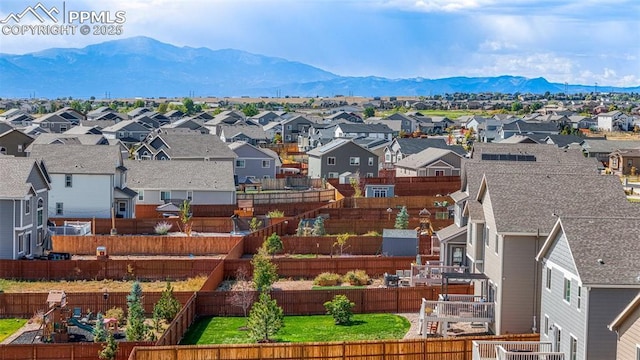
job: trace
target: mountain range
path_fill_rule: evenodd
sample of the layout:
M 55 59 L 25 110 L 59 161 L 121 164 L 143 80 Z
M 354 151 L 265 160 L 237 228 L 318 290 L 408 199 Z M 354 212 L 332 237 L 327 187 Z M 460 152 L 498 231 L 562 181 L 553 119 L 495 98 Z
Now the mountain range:
M 179 47 L 146 37 L 133 37 L 90 45 L 83 48 L 54 48 L 22 55 L 0 54 L 0 98 L 23 98 L 32 96 L 50 98 L 71 96 L 77 98 L 102 97 L 106 94 L 113 98 L 136 97 L 229 96 L 332 96 L 337 94 L 363 96 L 418 96 L 460 92 L 469 93 L 490 92 L 513 93 L 556 93 L 565 91 L 565 84 L 551 83 L 543 78 L 527 78 L 515 76 L 481 77 L 457 77 L 438 79 L 413 78 L 407 79 L 391 79 L 379 77 L 344 77 L 303 63 L 231 49 L 213 50 L 206 48 Z M 593 86 L 579 85 L 566 85 L 569 93 L 594 91 Z M 640 87 L 628 88 L 606 87 L 607 91 L 626 92 L 640 92 Z

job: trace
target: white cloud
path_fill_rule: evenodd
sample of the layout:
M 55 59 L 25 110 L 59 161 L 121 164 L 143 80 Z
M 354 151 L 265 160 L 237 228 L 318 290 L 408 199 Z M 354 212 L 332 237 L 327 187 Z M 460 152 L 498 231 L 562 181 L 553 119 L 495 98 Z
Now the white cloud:
M 494 52 L 504 50 L 514 50 L 519 47 L 515 44 L 504 41 L 496 40 L 487 40 L 479 45 L 479 50 L 481 51 Z
M 494 3 L 496 1 L 490 0 L 391 0 L 385 1 L 377 5 L 389 8 L 395 8 L 406 11 L 431 12 L 454 12 L 475 9 Z

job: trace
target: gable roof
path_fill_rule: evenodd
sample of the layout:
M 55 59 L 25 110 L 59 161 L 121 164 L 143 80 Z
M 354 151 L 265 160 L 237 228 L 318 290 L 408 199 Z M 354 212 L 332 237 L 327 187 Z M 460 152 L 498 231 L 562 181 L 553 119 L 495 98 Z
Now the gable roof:
M 124 164 L 128 170 L 128 186 L 134 189 L 175 190 L 220 191 L 235 191 L 233 162 L 227 161 L 153 161 L 125 160 Z
M 28 195 L 32 189 L 32 185 L 28 181 L 30 175 L 35 166 L 40 172 L 44 180 L 46 177 L 34 159 L 24 158 L 25 157 L 0 156 L 0 169 L 1 167 L 0 176 L 0 199 L 21 199 Z
M 428 148 L 418 153 L 410 155 L 396 162 L 396 166 L 406 168 L 415 169 L 426 166 L 434 162 L 451 153 L 459 157 L 461 156 L 450 150 L 435 148 Z
M 132 120 L 124 120 L 102 129 L 102 132 L 116 132 L 121 130 L 132 131 L 149 131 L 149 129 L 140 123 L 136 121 Z
M 107 142 L 103 135 L 91 134 L 69 134 L 65 133 L 61 134 L 51 133 L 45 133 L 47 134 L 42 134 L 36 137 L 32 145 L 57 143 L 68 144 L 96 145 L 102 144 L 106 144 Z
M 547 136 L 544 140 L 546 142 L 550 141 L 557 146 L 562 148 L 567 146 L 571 144 L 581 144 L 586 140 L 578 136 L 569 134 L 569 135 L 556 134 L 552 134 Z
M 447 144 L 444 138 L 396 138 L 394 141 L 400 146 L 400 150 L 404 156 L 418 153 L 428 148 L 435 148 L 452 150 L 459 155 L 464 155 L 467 153 L 462 146 L 454 145 L 451 146 Z
M 341 123 L 337 125 L 344 133 L 379 133 L 390 134 L 394 131 L 385 124 L 377 123 L 354 123 L 348 122 L 346 123 Z
M 601 286 L 610 287 L 623 286 L 640 287 L 640 270 L 637 266 L 637 262 L 640 257 L 640 217 L 611 216 L 595 216 L 581 217 L 561 216 L 555 223 L 553 230 L 547 238 L 536 258 L 539 260 L 545 257 L 552 248 L 558 235 L 563 233 L 571 251 L 578 274 L 583 285 L 596 287 Z
M 218 125 L 219 130 L 218 133 L 220 134 L 224 133 L 225 138 L 232 138 L 242 134 L 246 136 L 251 139 L 258 140 L 267 140 L 268 136 L 262 126 L 258 125 L 236 124 L 231 125 L 229 124 L 222 124 Z
M 201 159 L 205 158 L 216 159 L 234 159 L 236 156 L 220 138 L 214 135 L 197 133 L 179 133 L 165 133 L 159 134 L 144 143 L 149 144 L 159 137 L 167 146 L 162 146 L 156 150 L 162 150 L 172 159 Z M 150 150 L 154 147 L 149 146 Z
M 612 331 L 617 331 L 621 328 L 624 323 L 636 310 L 640 304 L 640 292 L 620 313 L 607 327 Z
M 67 145 L 55 144 L 32 144 L 31 154 L 29 155 L 32 159 L 43 160 L 46 166 L 48 173 L 52 174 L 56 173 L 73 174 L 115 174 L 116 170 L 122 163 L 122 154 L 119 145 L 89 145 L 71 144 Z
M 308 155 L 311 156 L 321 157 L 326 154 L 334 151 L 348 144 L 352 144 L 361 148 L 369 152 L 373 155 L 377 157 L 374 153 L 367 149 L 357 144 L 350 139 L 346 138 L 339 138 L 341 139 L 336 139 L 322 146 L 313 149 L 307 152 Z

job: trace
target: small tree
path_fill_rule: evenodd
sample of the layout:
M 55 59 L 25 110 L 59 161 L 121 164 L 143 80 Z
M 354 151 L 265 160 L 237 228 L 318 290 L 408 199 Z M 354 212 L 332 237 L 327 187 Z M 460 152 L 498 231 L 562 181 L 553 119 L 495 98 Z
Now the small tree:
M 107 333 L 104 324 L 104 319 L 103 315 L 99 311 L 96 318 L 96 322 L 92 333 L 94 342 L 102 342 L 106 341 L 107 337 Z
M 132 286 L 132 289 L 130 293 L 127 297 L 128 310 L 127 313 L 127 321 L 126 338 L 130 341 L 140 341 L 145 338 L 147 330 L 144 321 L 145 319 L 144 312 L 141 301 L 142 295 L 142 288 L 137 280 Z
M 270 298 L 267 292 L 262 292 L 259 297 L 259 299 L 252 307 L 249 315 L 247 328 L 248 327 L 250 337 L 258 342 L 269 342 L 271 337 L 275 335 L 283 325 L 284 317 L 282 308 L 280 308 L 275 300 Z
M 354 194 L 353 196 L 354 198 L 358 198 L 362 197 L 362 192 L 359 175 L 356 176 L 349 179 L 350 184 L 353 190 L 354 190 Z
M 153 312 L 154 318 L 158 318 L 160 320 L 164 320 L 168 323 L 172 321 L 179 312 L 181 308 L 181 305 L 179 301 L 175 296 L 170 282 L 167 282 L 167 285 L 160 298 L 154 306 Z
M 113 360 L 116 358 L 118 350 L 118 344 L 115 339 L 112 333 L 109 333 L 103 348 L 98 354 L 100 359 L 107 360 Z
M 333 246 L 337 246 L 339 249 L 341 257 L 343 254 L 344 249 L 345 249 L 349 246 L 346 246 L 348 240 L 351 236 L 352 235 L 348 233 L 345 233 L 337 235 L 336 240 L 333 245 Z
M 253 289 L 250 282 L 249 275 L 247 268 L 242 266 L 237 269 L 236 274 L 236 286 L 234 287 L 234 291 L 230 299 L 231 303 L 233 306 L 241 308 L 243 312 L 243 315 L 246 319 L 247 313 L 253 302 L 254 297 L 253 294 Z
M 179 210 L 179 219 L 183 226 L 183 230 L 187 236 L 191 236 L 192 230 L 192 222 L 191 224 L 192 215 L 190 209 L 190 203 L 188 200 L 184 200 L 182 204 L 180 205 Z
M 407 229 L 408 227 L 409 219 L 409 215 L 407 211 L 406 206 L 403 206 L 397 215 L 394 227 L 396 229 Z
M 318 216 L 315 220 L 314 223 L 312 233 L 315 236 L 322 236 L 326 235 L 326 230 L 324 224 L 324 219 L 322 216 Z
M 283 243 L 280 236 L 276 233 L 275 232 L 270 235 L 270 236 L 266 238 L 265 242 L 263 244 L 268 254 L 273 255 L 278 252 L 283 250 Z
M 254 255 L 253 259 L 251 261 L 253 268 L 253 283 L 256 290 L 261 291 L 268 291 L 271 287 L 278 279 L 277 266 L 271 262 L 269 255 L 264 246 L 258 249 L 258 253 Z
M 327 314 L 331 314 L 334 319 L 336 325 L 342 325 L 349 324 L 353 315 L 352 310 L 355 304 L 348 299 L 345 295 L 335 295 L 332 300 L 324 303 L 324 305 L 327 310 Z
M 255 217 L 253 217 L 249 223 L 249 228 L 251 232 L 254 232 L 261 228 L 263 224 L 263 222 Z
M 364 115 L 365 119 L 368 118 L 375 116 L 375 109 L 372 107 L 366 107 L 364 110 Z

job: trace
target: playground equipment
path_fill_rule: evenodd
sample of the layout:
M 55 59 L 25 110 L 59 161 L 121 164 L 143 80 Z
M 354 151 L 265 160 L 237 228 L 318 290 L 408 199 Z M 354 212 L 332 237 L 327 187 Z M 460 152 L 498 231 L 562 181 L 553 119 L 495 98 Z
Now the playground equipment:
M 61 290 L 51 290 L 49 293 L 47 298 L 48 310 L 44 313 L 41 327 L 43 332 L 43 341 L 48 342 L 69 342 L 69 336 L 67 326 L 67 321 L 69 317 L 69 310 L 67 306 L 67 300 L 66 293 Z

